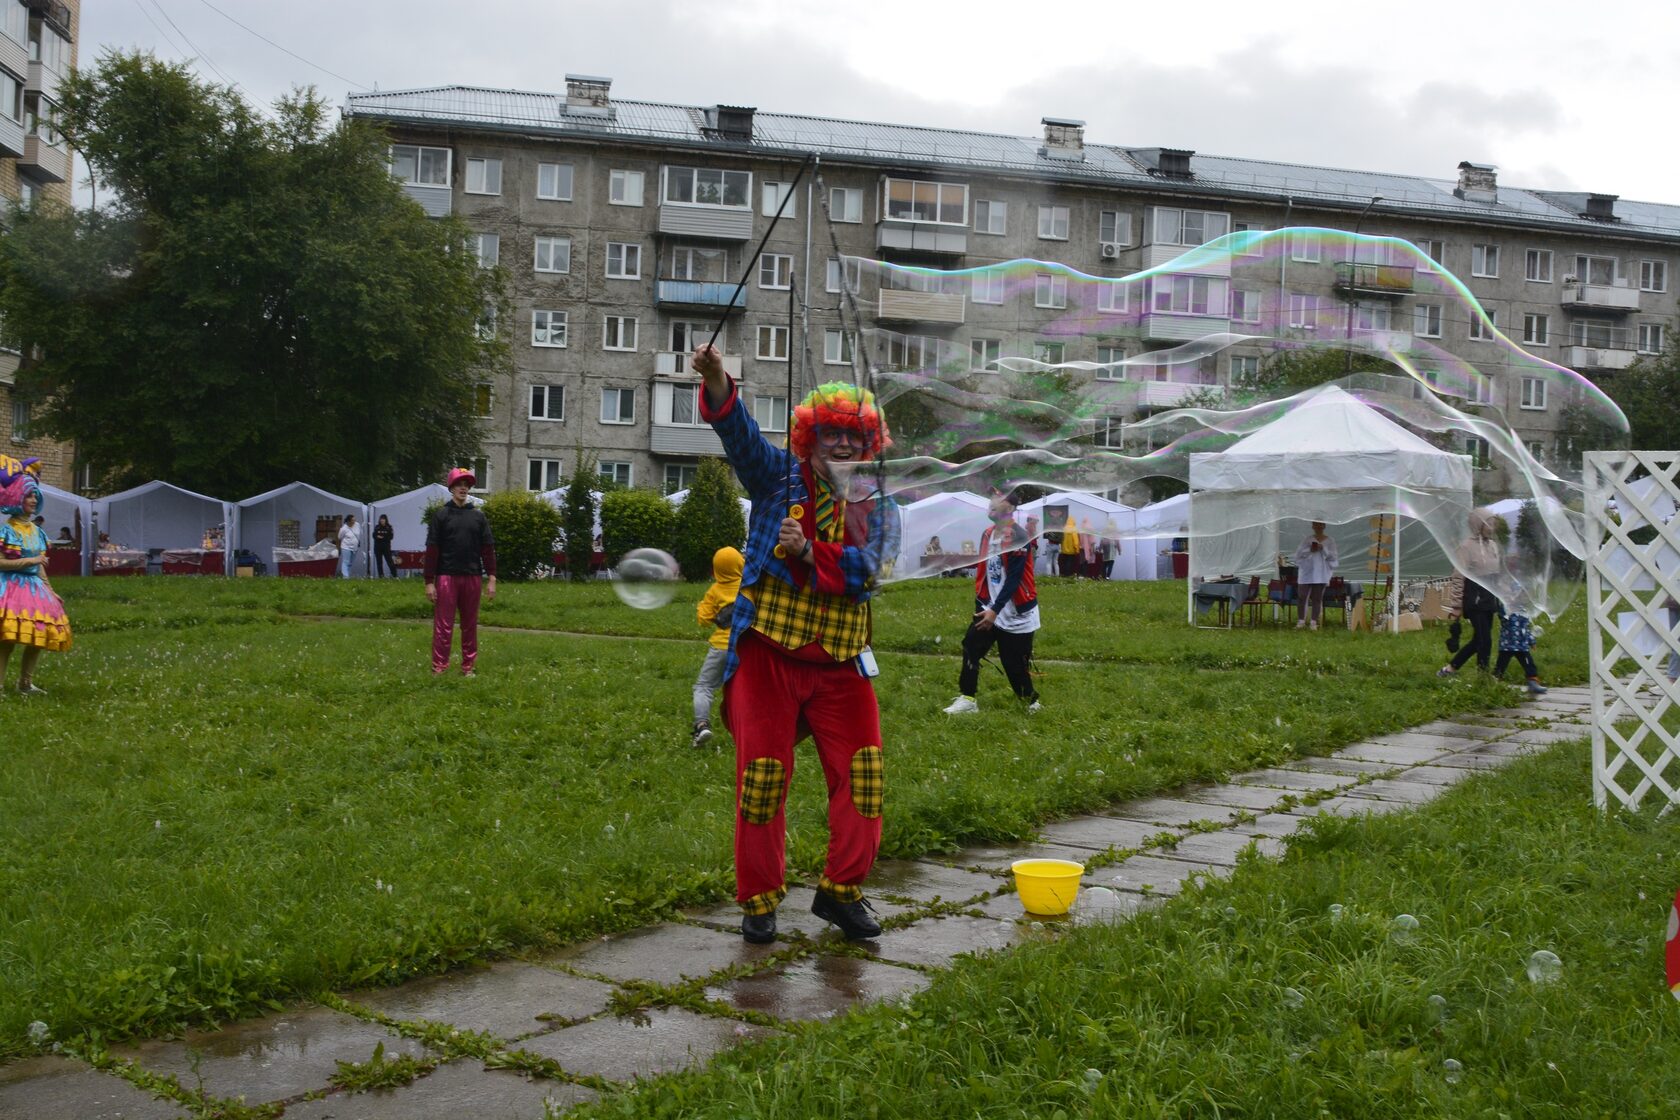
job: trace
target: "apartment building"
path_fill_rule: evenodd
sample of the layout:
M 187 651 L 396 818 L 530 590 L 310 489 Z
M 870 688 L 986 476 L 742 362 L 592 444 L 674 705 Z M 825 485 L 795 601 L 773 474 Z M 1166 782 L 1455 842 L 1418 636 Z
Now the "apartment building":
M 13 205 L 29 206 L 45 201 L 68 206 L 71 200 L 72 156 L 55 127 L 60 86 L 76 62 L 76 41 L 79 23 L 79 0 L 0 0 L 0 196 Z M 42 460 L 42 480 L 64 489 L 72 488 L 74 459 L 72 447 L 44 439 L 32 431 L 32 402 L 13 389 L 22 354 L 0 350 L 0 445 L 8 455 Z
M 979 372 L 1006 356 L 1132 365 L 1082 376 L 1128 380 L 1129 409 L 1164 409 L 1254 377 L 1269 345 L 1243 342 L 1194 362 L 1139 364 L 1137 356 L 1263 321 L 1299 339 L 1398 333 L 1467 360 L 1480 376 L 1444 390 L 1501 410 L 1542 461 L 1555 454 L 1565 407 L 1557 385 L 1512 356 L 1466 302 L 1442 297 L 1437 264 L 1461 278 L 1500 332 L 1533 353 L 1599 380 L 1662 348 L 1676 318 L 1669 280 L 1680 246 L 1680 207 L 1500 185 L 1495 168 L 1464 161 L 1443 179 L 1294 165 L 1087 141 L 1080 120 L 1044 117 L 1042 135 L 1023 137 L 774 114 L 743 107 L 674 105 L 613 99 L 609 79 L 571 75 L 562 94 L 451 87 L 350 96 L 345 113 L 389 128 L 393 172 L 430 215 L 459 214 L 472 230 L 479 259 L 510 274 L 513 321 L 490 325 L 513 343 L 513 380 L 480 385 L 477 402 L 488 433 L 479 476 L 485 488 L 551 489 L 568 475 L 577 447 L 596 453 L 599 471 L 627 484 L 673 490 L 689 485 L 699 457 L 721 450 L 700 415 L 684 356 L 716 328 L 747 405 L 767 432 L 785 432 L 790 374 L 795 394 L 850 361 L 855 323 L 841 314 L 843 285 L 855 288 L 871 322 L 892 332 L 878 359 L 891 368 L 966 360 Z M 1344 238 L 1300 236 L 1279 252 L 1226 255 L 1152 281 L 1104 286 L 1091 310 L 1114 324 L 1073 333 L 1050 328 L 1068 315 L 1067 279 L 1052 268 L 1028 279 L 996 269 L 962 277 L 885 276 L 858 283 L 838 260 L 852 255 L 954 271 L 1031 258 L 1118 281 L 1234 231 L 1316 227 L 1406 239 L 1423 253 L 1359 255 Z M 771 234 L 742 291 L 735 286 L 765 233 Z M 820 172 L 793 183 L 812 153 Z

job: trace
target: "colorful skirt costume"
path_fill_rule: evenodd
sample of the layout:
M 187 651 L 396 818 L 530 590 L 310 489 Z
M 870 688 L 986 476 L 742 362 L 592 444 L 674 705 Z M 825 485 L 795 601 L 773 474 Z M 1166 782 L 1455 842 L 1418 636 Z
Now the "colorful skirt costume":
M 0 641 L 58 651 L 70 650 L 72 639 L 70 625 L 62 602 L 39 572 L 44 568 L 47 540 L 39 527 L 20 517 L 13 517 L 0 525 L 0 556 L 10 559 L 39 558 L 42 566 L 34 569 L 0 571 Z

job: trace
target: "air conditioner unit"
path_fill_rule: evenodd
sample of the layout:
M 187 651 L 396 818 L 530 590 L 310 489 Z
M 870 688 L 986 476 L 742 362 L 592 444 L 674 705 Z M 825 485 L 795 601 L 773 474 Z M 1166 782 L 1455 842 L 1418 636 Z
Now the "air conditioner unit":
M 1102 242 L 1100 245 L 1100 255 L 1102 259 L 1109 260 L 1118 258 L 1120 251 L 1120 245 L 1113 242 Z

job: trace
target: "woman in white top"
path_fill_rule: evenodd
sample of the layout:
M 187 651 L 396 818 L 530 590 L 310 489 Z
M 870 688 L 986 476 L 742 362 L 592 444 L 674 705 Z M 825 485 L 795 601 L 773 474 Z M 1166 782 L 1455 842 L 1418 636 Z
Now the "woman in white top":
M 359 549 L 361 532 L 355 521 L 355 516 L 351 514 L 346 516 L 338 532 L 338 540 L 340 556 L 340 578 L 351 578 L 356 555 Z
M 1317 630 L 1322 616 L 1324 593 L 1338 562 L 1338 552 L 1335 540 L 1327 535 L 1324 521 L 1313 521 L 1311 525 L 1312 531 L 1295 551 L 1300 617 L 1295 627 Z

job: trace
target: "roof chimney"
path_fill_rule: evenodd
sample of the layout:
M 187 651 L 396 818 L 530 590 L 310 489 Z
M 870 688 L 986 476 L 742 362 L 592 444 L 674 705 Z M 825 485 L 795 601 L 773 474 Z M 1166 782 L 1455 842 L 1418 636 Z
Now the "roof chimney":
M 1041 119 L 1044 126 L 1044 144 L 1039 153 L 1048 158 L 1075 160 L 1084 160 L 1084 121 L 1069 119 L 1045 117 Z
M 612 118 L 615 114 L 610 99 L 611 78 L 569 74 L 566 76 L 567 94 L 564 112 L 569 116 Z
M 1586 199 L 1586 207 L 1581 216 L 1593 220 L 1611 222 L 1619 220 L 1614 212 L 1614 207 L 1619 196 L 1603 194 L 1587 194 Z
M 1497 168 L 1493 165 L 1486 165 L 1463 161 L 1458 166 L 1459 174 L 1458 185 L 1454 192 L 1457 197 L 1466 201 L 1490 204 L 1497 202 Z
M 753 138 L 756 108 L 752 107 L 730 106 L 720 104 L 706 111 L 706 128 L 718 139 L 742 142 L 750 142 Z

